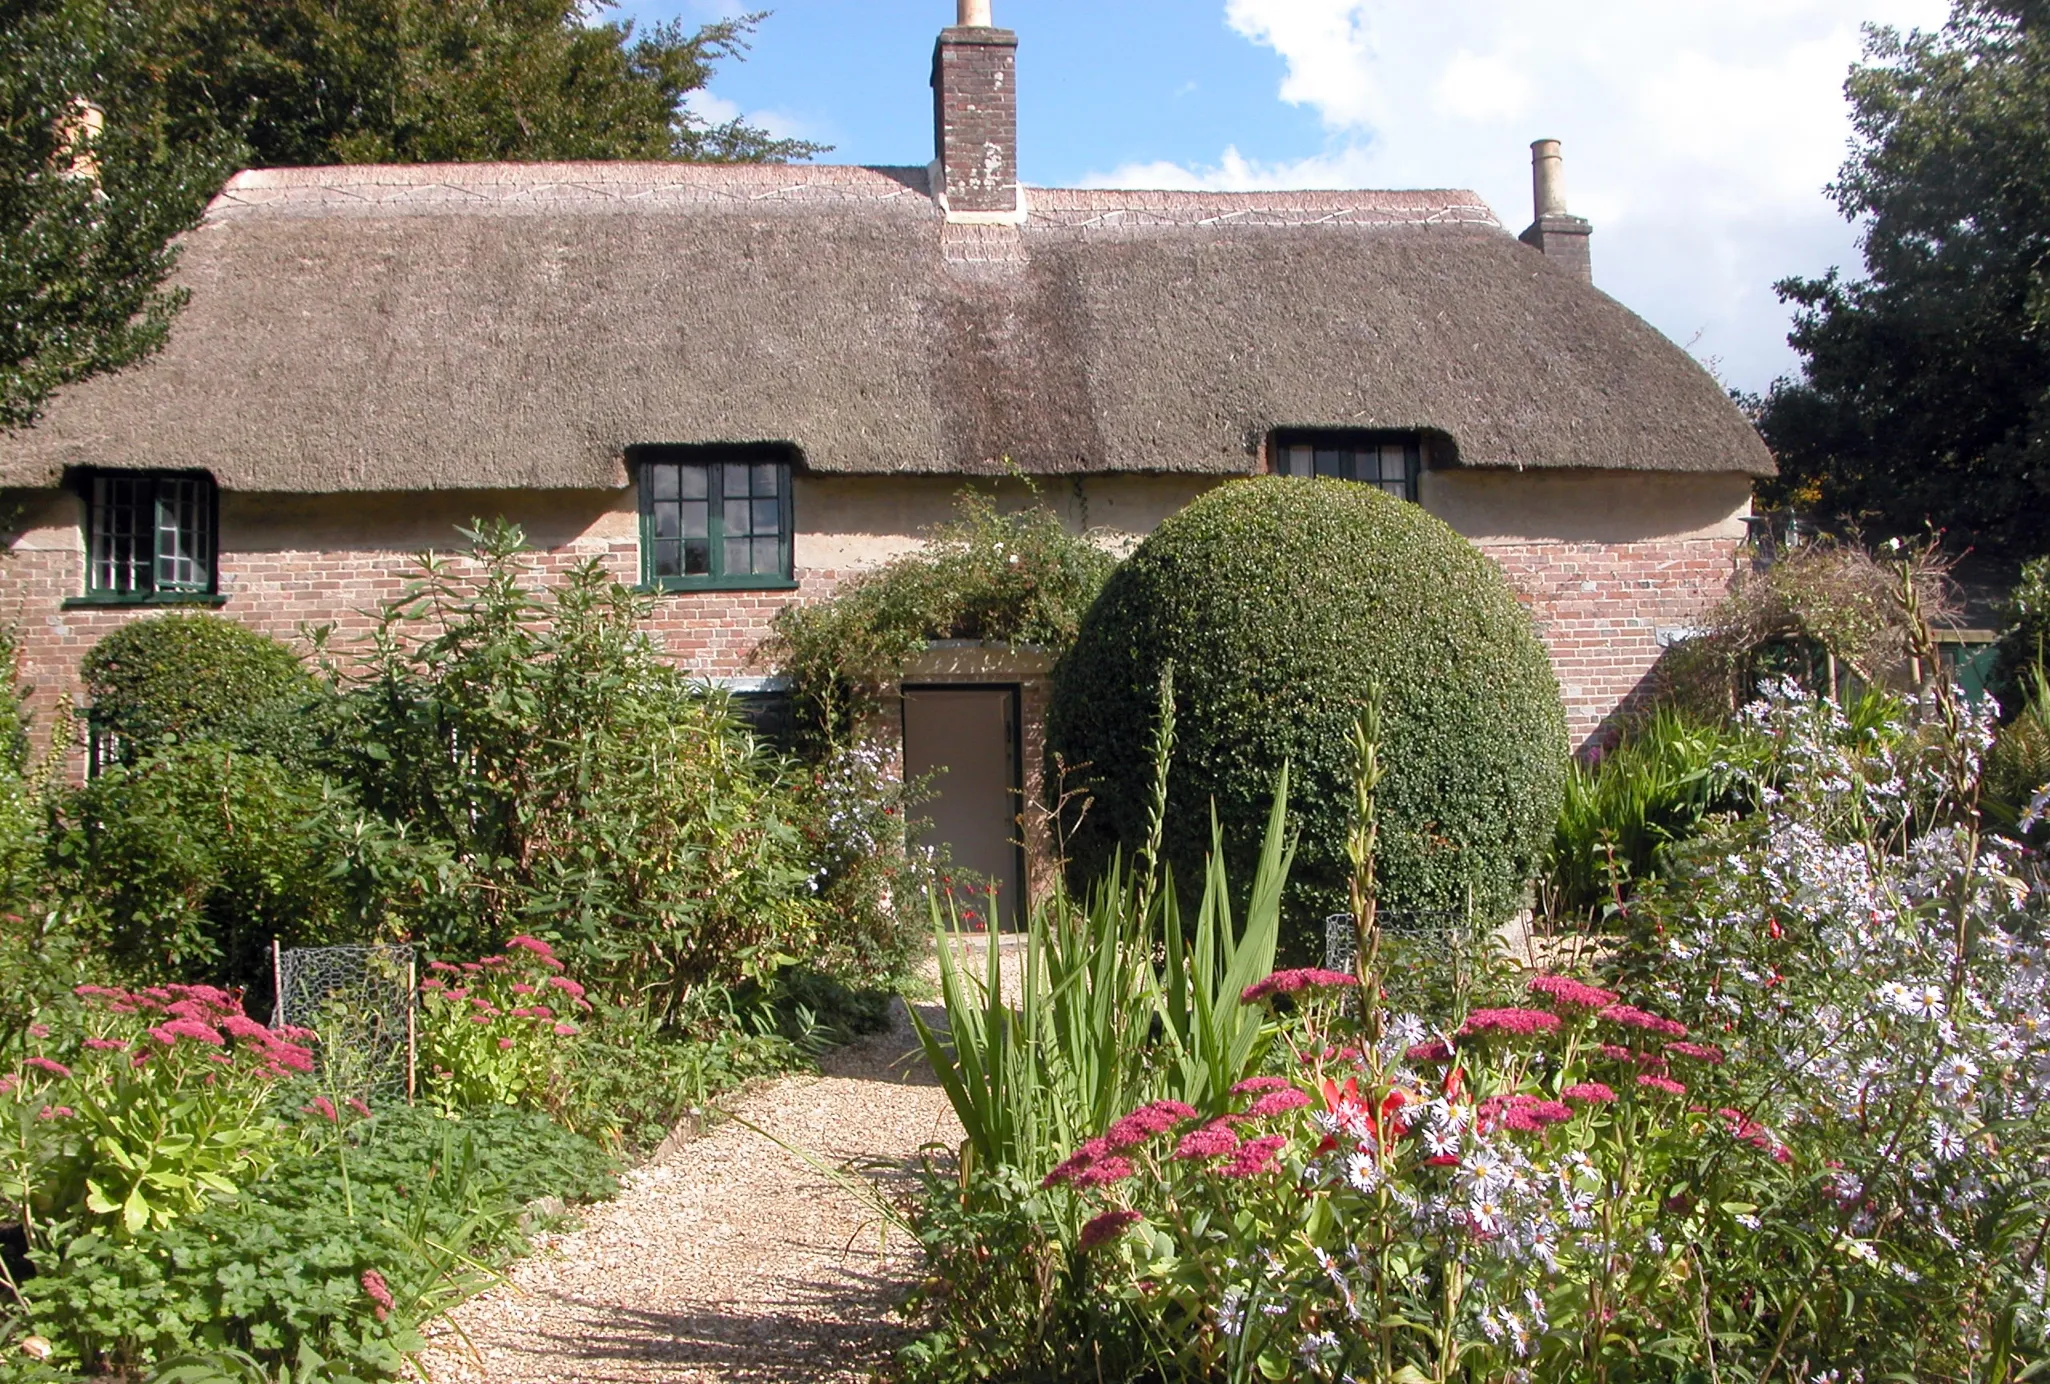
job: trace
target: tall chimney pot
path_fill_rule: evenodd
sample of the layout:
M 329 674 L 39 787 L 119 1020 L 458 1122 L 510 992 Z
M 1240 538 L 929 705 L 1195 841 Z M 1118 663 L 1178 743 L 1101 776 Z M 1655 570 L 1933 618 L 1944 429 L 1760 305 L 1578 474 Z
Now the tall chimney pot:
M 1564 216 L 1567 212 L 1560 141 L 1553 139 L 1541 139 L 1531 143 L 1532 159 L 1534 219 L 1541 219 L 1549 215 Z
M 1518 238 L 1591 282 L 1592 277 L 1590 248 L 1591 224 L 1567 211 L 1560 140 L 1540 139 L 1531 144 L 1534 222 Z
M 1017 170 L 1016 33 L 992 25 L 990 0 L 958 0 L 958 24 L 942 30 L 936 44 L 932 68 L 936 154 L 932 189 L 951 220 L 990 223 L 1015 222 L 1023 216 Z

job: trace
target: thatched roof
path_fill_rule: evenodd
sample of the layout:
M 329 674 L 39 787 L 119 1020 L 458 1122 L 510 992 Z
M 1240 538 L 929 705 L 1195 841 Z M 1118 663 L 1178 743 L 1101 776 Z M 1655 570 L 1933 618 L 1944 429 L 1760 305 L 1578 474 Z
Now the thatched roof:
M 834 473 L 1127 471 L 1245 473 L 1273 426 L 1423 428 L 1447 436 L 1461 465 L 1770 472 L 1764 447 L 1706 372 L 1638 317 L 1507 234 L 1475 195 L 1463 192 L 1198 193 L 1030 190 L 1024 227 L 947 224 L 919 169 L 585 164 L 330 168 L 242 172 L 185 241 L 178 277 L 193 293 L 164 353 L 140 366 L 63 391 L 40 425 L 0 441 L 0 485 L 49 485 L 69 466 L 205 467 L 227 488 L 279 491 L 621 485 L 623 448 L 638 443 L 774 440 L 795 443 L 808 467 Z

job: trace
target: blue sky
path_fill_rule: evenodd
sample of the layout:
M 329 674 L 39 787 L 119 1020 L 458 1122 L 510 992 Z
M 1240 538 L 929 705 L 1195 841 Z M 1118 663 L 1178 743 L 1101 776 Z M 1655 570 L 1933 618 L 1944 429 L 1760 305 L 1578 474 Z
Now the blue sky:
M 1496 0 L 993 0 L 997 22 L 1020 32 L 1020 167 L 1028 183 L 1241 188 L 1296 186 L 1459 187 L 1478 191 L 1514 231 L 1529 221 L 1528 141 L 1541 136 L 1563 139 L 1572 209 L 1593 219 L 1596 281 L 1738 387 L 1757 389 L 1793 367 L 1773 280 L 1857 262 L 1855 238 L 1822 190 L 1842 161 L 1850 131 L 1840 88 L 1866 22 L 1929 27 L 1943 19 L 1945 0 L 1579 0 L 1557 7 Z M 953 0 L 761 0 L 773 9 L 748 59 L 722 68 L 703 107 L 834 145 L 835 162 L 922 163 L 931 158 L 930 57 L 933 35 L 953 17 Z M 617 12 L 644 20 L 700 20 L 746 8 L 716 0 L 627 0 Z

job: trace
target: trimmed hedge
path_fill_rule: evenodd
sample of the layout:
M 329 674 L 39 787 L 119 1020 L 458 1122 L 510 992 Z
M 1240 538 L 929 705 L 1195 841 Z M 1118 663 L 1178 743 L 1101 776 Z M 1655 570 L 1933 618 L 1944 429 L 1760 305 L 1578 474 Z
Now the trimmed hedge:
M 1071 828 L 1070 865 L 1080 881 L 1100 872 L 1114 846 L 1143 838 L 1152 776 L 1149 752 L 1162 667 L 1174 664 L 1177 728 L 1164 851 L 1180 885 L 1194 889 L 1210 838 L 1210 805 L 1215 804 L 1234 878 L 1249 879 L 1277 769 L 1293 764 L 1292 803 L 1303 835 L 1290 888 L 1290 948 L 1299 956 L 1322 945 L 1317 919 L 1344 906 L 1344 846 L 1353 767 L 1348 735 L 1376 683 L 1383 694 L 1382 905 L 1395 910 L 1464 909 L 1468 896 L 1489 920 L 1511 914 L 1554 831 L 1568 754 L 1557 677 L 1527 615 L 1493 565 L 1447 525 L 1415 506 L 1358 483 L 1266 477 L 1225 484 L 1162 524 L 1113 575 L 1056 672 L 1048 726 L 1049 765 L 1065 763 L 1071 789 L 1079 767 L 1095 801 Z
M 130 622 L 99 640 L 81 662 L 82 680 L 99 728 L 115 736 L 125 760 L 145 755 L 166 740 L 215 739 L 292 758 L 293 743 L 304 731 L 297 714 L 321 697 L 321 689 L 292 648 L 237 622 L 209 614 L 169 613 Z

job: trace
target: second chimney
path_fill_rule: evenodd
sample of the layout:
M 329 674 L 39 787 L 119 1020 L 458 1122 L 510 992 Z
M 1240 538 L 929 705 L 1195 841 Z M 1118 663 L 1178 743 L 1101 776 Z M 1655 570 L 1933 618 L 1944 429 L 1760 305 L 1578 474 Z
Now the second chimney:
M 1021 210 L 1016 164 L 1017 150 L 1015 77 L 1017 34 L 992 25 L 989 0 L 958 0 L 958 24 L 942 30 L 935 48 L 932 78 L 935 111 L 936 175 L 934 190 L 951 217 L 996 220 L 1014 219 Z
M 1591 223 L 1567 212 L 1560 141 L 1554 139 L 1542 139 L 1532 142 L 1533 222 L 1518 238 L 1588 280 L 1592 279 L 1590 245 Z

